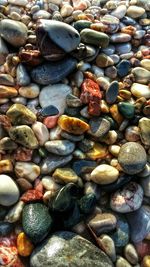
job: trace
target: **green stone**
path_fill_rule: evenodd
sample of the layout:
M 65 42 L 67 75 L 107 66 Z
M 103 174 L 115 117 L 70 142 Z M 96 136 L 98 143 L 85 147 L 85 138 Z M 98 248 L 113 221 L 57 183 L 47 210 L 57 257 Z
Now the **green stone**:
M 78 193 L 78 189 L 76 185 L 72 183 L 68 183 L 67 185 L 62 188 L 61 189 L 58 193 L 53 200 L 54 201 L 50 201 L 50 208 L 52 211 L 59 212 L 65 212 L 71 210 L 73 207 Z
M 17 104 L 12 105 L 8 110 L 6 114 L 10 119 L 12 123 L 12 124 L 17 125 L 21 124 L 25 124 L 29 125 L 34 123 L 36 120 L 36 115 L 29 109 L 25 106 L 21 104 L 15 103 Z
M 92 23 L 92 22 L 85 20 L 79 20 L 74 23 L 74 27 L 77 31 L 81 32 L 80 31 L 86 28 L 90 28 L 90 26 Z
M 20 125 L 22 126 L 15 126 L 10 128 L 9 133 L 10 138 L 17 143 L 18 143 L 30 149 L 34 149 L 38 147 L 38 141 L 35 136 L 34 133 L 30 127 L 25 125 Z
M 44 147 L 40 147 L 38 151 L 40 156 L 43 158 L 45 158 L 47 155 L 47 151 Z
M 74 233 L 65 231 L 56 232 L 41 244 L 35 248 L 31 256 L 30 261 L 30 266 L 33 267 L 89 267 L 112 267 L 114 266 L 112 262 L 106 254 L 99 248 L 84 238 Z
M 95 45 L 100 46 L 103 48 L 106 48 L 108 46 L 109 42 L 109 36 L 107 34 L 100 32 L 90 29 L 83 29 L 80 34 L 81 38 L 81 41 L 86 43 Z
M 96 204 L 96 198 L 95 194 L 91 193 L 89 194 L 88 194 L 84 196 L 80 199 L 79 204 L 81 212 L 87 214 L 93 211 L 94 207 Z
M 26 234 L 31 240 L 35 244 L 42 241 L 47 235 L 51 229 L 52 225 L 52 219 L 48 211 L 48 210 L 47 206 L 41 203 L 32 203 L 25 205 L 25 207 L 23 208 L 22 219 L 22 223 L 23 229 Z
M 119 102 L 118 104 L 118 108 L 120 112 L 124 117 L 128 119 L 132 119 L 134 117 L 135 109 L 134 105 L 132 103 L 124 102 Z

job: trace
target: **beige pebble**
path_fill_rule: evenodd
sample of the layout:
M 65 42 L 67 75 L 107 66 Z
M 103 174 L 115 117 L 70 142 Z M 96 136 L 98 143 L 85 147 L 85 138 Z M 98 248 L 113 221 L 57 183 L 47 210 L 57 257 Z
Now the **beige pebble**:
M 119 171 L 115 168 L 107 164 L 102 164 L 98 166 L 92 171 L 91 176 L 91 180 L 98 184 L 109 184 L 117 180 L 119 175 Z
M 127 260 L 120 256 L 117 257 L 116 266 L 114 267 L 132 267 L 132 266 Z
M 24 97 L 26 98 L 33 99 L 31 98 L 36 98 L 39 94 L 40 90 L 39 86 L 37 84 L 31 83 L 30 85 L 22 87 L 19 88 L 19 94 Z
M 12 223 L 16 222 L 20 220 L 23 208 L 25 204 L 23 201 L 20 201 L 16 204 L 10 209 L 5 218 L 5 221 Z
M 112 130 L 110 130 L 106 136 L 101 138 L 101 141 L 107 144 L 107 145 L 111 145 L 115 143 L 117 139 L 118 135 L 116 131 Z
M 126 140 L 131 142 L 135 142 L 139 140 L 140 140 L 140 131 L 139 127 L 135 126 L 130 126 L 126 128 L 125 132 L 125 136 Z
M 142 59 L 140 63 L 142 67 L 150 71 L 150 59 L 144 59 L 143 60 Z
M 125 246 L 124 253 L 124 254 L 129 263 L 133 264 L 137 264 L 138 262 L 138 256 L 137 252 L 135 248 L 132 244 L 128 244 Z
M 42 147 L 45 143 L 45 142 L 49 140 L 49 132 L 46 126 L 42 123 L 38 121 L 37 121 L 32 125 L 32 129 L 35 135 L 38 140 L 39 143 Z
M 143 259 L 142 262 L 141 267 L 149 267 L 150 265 L 150 255 L 146 255 Z
M 40 167 L 37 165 L 33 163 L 29 162 L 16 162 L 15 167 L 15 173 L 18 178 L 24 178 L 30 181 L 31 182 L 33 182 L 40 174 Z
M 113 262 L 117 261 L 116 260 L 116 254 L 115 245 L 113 240 L 109 235 L 103 234 L 105 235 L 100 235 L 102 236 L 98 237 L 98 244 L 100 241 L 100 248 L 101 246 L 103 247 L 103 251 L 110 257 Z
M 67 17 L 71 15 L 73 11 L 73 7 L 72 6 L 68 4 L 63 4 L 65 5 L 62 5 L 60 12 L 61 16 L 63 17 Z
M 41 181 L 42 181 L 42 184 L 45 189 L 52 192 L 55 192 L 61 188 L 61 186 L 55 182 L 53 178 L 49 176 L 44 176 Z
M 70 168 L 57 168 L 54 172 L 52 176 L 53 176 L 55 181 L 61 184 L 66 184 L 72 182 L 72 183 L 76 183 L 78 181 L 78 177 L 74 171 Z
M 138 98 L 145 97 L 147 99 L 149 99 L 150 97 L 150 90 L 149 86 L 143 84 L 137 83 L 133 83 L 131 87 L 131 91 L 134 96 Z
M 145 12 L 145 9 L 141 7 L 134 5 L 130 6 L 129 7 L 127 10 L 127 15 L 132 18 L 138 18 L 142 16 Z
M 52 140 L 59 140 L 60 138 L 60 134 L 62 131 L 62 129 L 58 126 L 54 127 L 52 130 L 51 128 L 49 138 L 52 142 Z

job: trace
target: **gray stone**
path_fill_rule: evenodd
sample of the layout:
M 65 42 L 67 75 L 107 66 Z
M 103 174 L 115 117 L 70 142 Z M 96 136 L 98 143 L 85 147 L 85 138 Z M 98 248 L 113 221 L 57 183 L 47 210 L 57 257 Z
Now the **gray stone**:
M 113 81 L 110 85 L 107 91 L 106 92 L 106 99 L 107 103 L 112 104 L 116 101 L 118 95 L 119 89 L 119 83 L 117 81 Z
M 75 147 L 75 144 L 72 142 L 68 140 L 55 140 L 53 141 L 47 141 L 45 144 L 45 148 L 50 152 L 55 154 L 64 156 L 70 154 L 74 151 Z
M 55 170 L 56 168 L 65 166 L 68 163 L 72 160 L 72 155 L 69 155 L 65 157 L 64 156 L 60 156 L 52 154 L 51 154 L 46 158 L 44 159 L 41 165 L 41 173 L 44 174 L 48 174 Z
M 25 24 L 21 22 L 16 21 L 9 19 L 2 19 L 0 23 L 0 33 L 2 38 L 12 45 L 16 47 L 19 47 L 25 44 L 27 39 L 27 32 L 28 30 Z
M 110 122 L 107 120 L 103 118 L 95 118 L 91 119 L 89 123 L 90 127 L 90 130 L 87 132 L 92 136 L 98 138 L 100 138 L 107 134 L 110 129 Z
M 132 142 L 128 142 L 121 146 L 118 158 L 119 163 L 123 169 L 124 172 L 132 175 L 135 174 L 136 174 L 143 170 L 146 164 L 147 160 L 147 158 L 145 150 L 139 143 Z
M 90 242 L 82 237 L 71 232 L 57 232 L 35 249 L 32 254 L 30 260 L 31 267 L 50 267 L 48 266 L 55 267 L 80 267 L 78 266 L 87 267 L 91 266 L 94 267 L 112 267 L 113 264 L 106 254 L 99 249 Z

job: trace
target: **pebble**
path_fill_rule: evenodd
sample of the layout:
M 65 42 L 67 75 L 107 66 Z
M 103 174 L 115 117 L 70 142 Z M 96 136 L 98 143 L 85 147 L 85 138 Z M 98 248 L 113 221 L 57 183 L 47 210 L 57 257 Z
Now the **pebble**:
M 77 62 L 76 59 L 72 58 L 68 56 L 67 59 L 62 59 L 64 60 L 59 61 L 59 73 L 58 70 L 58 63 L 54 62 L 44 63 L 43 64 L 38 66 L 31 71 L 31 76 L 34 82 L 41 85 L 45 85 L 57 83 L 61 81 L 62 80 L 73 71 L 76 67 Z
M 129 61 L 124 59 L 125 60 L 120 61 L 120 62 L 117 66 L 117 72 L 120 77 L 123 77 L 127 75 L 129 71 L 130 67 L 130 62 Z
M 131 40 L 131 36 L 129 34 L 123 33 L 116 33 L 112 35 L 111 36 L 110 41 L 113 43 L 125 43 L 130 41 Z
M 47 235 L 51 228 L 52 223 L 52 219 L 48 211 L 48 209 L 44 204 L 40 203 L 29 203 L 31 204 L 26 204 L 23 209 L 22 218 L 22 223 L 23 229 L 25 233 L 34 244 L 38 243 L 44 239 Z
M 125 173 L 132 174 L 130 175 L 136 174 L 143 170 L 146 164 L 147 159 L 146 158 L 146 153 L 144 149 L 139 143 L 132 142 L 128 142 L 121 146 L 118 158 L 119 163 L 123 169 Z
M 25 7 L 28 3 L 28 1 L 26 0 L 8 0 L 8 4 L 9 3 L 13 5 L 24 6 Z
M 127 119 L 132 119 L 134 117 L 135 109 L 134 105 L 132 103 L 124 102 L 119 102 L 118 105 L 119 110 L 122 115 Z
M 16 162 L 15 167 L 15 173 L 18 178 L 24 178 L 28 180 L 30 182 L 36 181 L 35 180 L 40 174 L 40 167 L 37 165 L 31 162 Z
M 113 60 L 111 59 L 112 58 L 103 53 L 100 53 L 96 58 L 96 63 L 98 67 L 104 68 L 110 66 L 114 64 Z
M 8 74 L 0 74 L 0 83 L 1 85 L 14 86 L 15 84 L 14 78 L 10 75 Z
M 106 92 L 106 101 L 108 104 L 112 104 L 115 103 L 116 100 L 118 95 L 119 89 L 119 85 L 117 81 L 113 81 L 110 85 Z
M 30 127 L 25 125 L 20 125 L 22 126 L 15 126 L 10 128 L 9 133 L 10 138 L 17 143 L 18 143 L 28 148 L 33 149 L 37 148 L 38 146 L 38 141 L 34 134 L 34 133 Z
M 136 126 L 130 126 L 126 128 L 125 133 L 125 139 L 130 142 L 135 142 L 139 140 L 140 138 L 140 132 L 138 127 Z
M 0 182 L 1 180 L 0 187 L 0 205 L 6 206 L 10 206 L 14 204 L 18 201 L 19 197 L 19 190 L 16 184 L 11 177 L 7 175 L 1 174 L 0 177 Z
M 149 86 L 143 84 L 137 83 L 133 83 L 131 87 L 131 91 L 133 95 L 137 98 L 146 97 L 144 98 L 149 99 L 150 97 L 150 90 Z
M 40 89 L 38 85 L 33 83 L 31 83 L 31 84 L 27 86 L 23 86 L 19 88 L 19 94 L 23 97 L 31 99 L 33 99 L 37 97 L 38 97 L 39 93 L 40 93 Z
M 89 131 L 88 129 L 88 134 L 89 134 L 94 137 L 99 138 L 103 137 L 104 136 L 109 132 L 110 128 L 110 126 L 111 126 L 109 121 L 107 119 L 103 118 L 92 118 L 89 123 L 90 127 Z
M 124 247 L 128 244 L 129 240 L 130 231 L 128 223 L 126 219 L 125 218 L 125 217 L 119 215 L 119 217 L 117 214 L 117 221 L 116 228 L 114 232 L 115 233 L 110 234 L 111 237 L 114 241 L 116 249 Z
M 109 38 L 107 34 L 100 32 L 94 31 L 96 30 L 89 29 L 85 28 L 87 29 L 83 29 L 80 33 L 82 43 L 83 42 L 88 43 L 86 44 L 91 44 L 95 45 L 100 46 L 103 48 L 107 47 L 109 43 Z
M 25 24 L 21 22 L 16 21 L 8 19 L 3 19 L 1 22 L 0 26 L 1 36 L 3 39 L 12 45 L 16 47 L 19 47 L 25 44 L 27 39 L 27 28 Z
M 141 140 L 144 145 L 148 145 L 149 147 L 150 143 L 150 119 L 145 117 L 144 117 L 140 119 L 139 122 L 138 126 L 140 130 L 140 134 Z
M 150 80 L 150 71 L 147 70 L 141 67 L 137 67 L 133 69 L 132 72 L 134 74 L 135 80 L 137 83 L 147 84 Z
M 125 16 L 127 9 L 125 5 L 119 5 L 116 9 L 111 12 L 111 15 L 117 17 L 119 19 L 121 19 Z
M 65 156 L 70 154 L 74 151 L 75 147 L 75 144 L 72 142 L 68 140 L 55 140 L 53 141 L 47 141 L 45 144 L 45 148 L 50 152 L 57 155 Z
M 83 265 L 81 266 L 85 267 L 88 265 L 95 265 L 95 267 L 112 267 L 113 265 L 110 260 L 108 256 L 100 249 L 96 248 L 93 244 L 84 238 L 71 232 L 64 231 L 64 232 L 60 231 L 55 233 L 42 244 L 39 246 L 34 250 L 30 260 L 31 267 L 38 267 L 43 266 L 48 267 L 49 265 L 58 267 L 61 264 L 62 267 L 66 266 L 69 264 L 78 266 L 79 265 Z M 52 248 L 57 246 L 57 252 L 52 250 Z M 47 256 L 48 251 L 51 251 L 51 255 Z M 39 256 L 42 260 L 39 261 Z M 63 257 L 63 263 L 62 260 L 62 255 Z M 70 257 L 70 252 L 72 256 Z M 65 246 L 65 250 L 63 249 Z
M 127 219 L 130 226 L 131 233 L 131 237 L 130 237 L 132 242 L 137 243 L 141 242 L 146 237 L 150 230 L 149 220 L 150 218 L 150 214 L 149 210 L 145 209 L 146 208 L 142 206 L 141 208 L 136 211 L 132 212 L 127 215 Z
M 142 263 L 142 265 L 140 266 L 144 267 L 148 267 L 150 264 L 150 256 L 148 255 L 144 257 Z
M 34 113 L 29 109 L 25 106 L 21 104 L 17 103 L 15 104 L 13 104 L 8 110 L 6 114 L 7 114 L 7 115 L 10 119 L 13 125 L 26 124 L 31 125 L 29 124 L 33 124 L 36 120 L 36 117 Z
M 138 260 L 138 255 L 136 250 L 134 246 L 133 245 L 129 243 L 129 244 L 126 245 L 124 249 L 124 254 L 129 263 L 134 264 L 134 265 L 137 264 L 139 259 Z
M 9 211 L 5 217 L 5 221 L 11 223 L 11 224 L 16 222 L 20 220 L 21 218 L 22 211 L 24 206 L 24 202 L 22 201 L 18 201 Z
M 45 143 L 46 142 L 49 140 L 49 132 L 46 126 L 42 123 L 38 121 L 37 121 L 33 124 L 32 125 L 32 129 L 40 145 L 43 146 Z
M 19 64 L 17 67 L 16 74 L 16 80 L 18 85 L 23 86 L 28 86 L 30 83 L 30 79 L 31 81 L 29 74 L 28 74 L 26 69 L 24 65 L 23 64 Z
M 98 166 L 92 171 L 91 176 L 91 180 L 98 184 L 103 185 L 112 183 L 118 179 L 119 173 L 117 169 L 107 164 L 102 164 Z
M 150 60 L 148 59 L 145 59 L 141 60 L 140 64 L 141 66 L 149 71 L 150 71 Z
M 0 36 L 0 63 L 1 65 L 5 63 L 6 58 L 9 52 L 7 46 L 2 38 Z
M 141 180 L 141 185 L 143 189 L 144 193 L 145 196 L 150 197 L 150 175 L 146 177 L 143 177 Z
M 57 168 L 54 172 L 52 176 L 53 176 L 55 181 L 61 184 L 68 183 L 73 182 L 71 183 L 75 183 L 77 182 L 79 177 L 76 174 L 71 168 Z
M 40 92 L 39 99 L 39 100 L 41 107 L 44 108 L 50 105 L 54 105 L 59 111 L 60 114 L 63 114 L 66 107 L 66 99 L 67 95 L 71 93 L 71 87 L 67 85 L 60 83 L 59 84 L 51 85 L 49 85 L 45 87 L 44 86 Z M 49 95 L 49 98 L 47 98 L 47 95 Z
M 128 43 L 117 44 L 115 45 L 115 49 L 118 54 L 121 55 L 119 54 L 129 53 L 130 52 L 132 48 L 131 44 L 127 42 Z
M 43 19 L 41 20 L 40 20 L 36 29 L 37 40 L 39 38 L 41 38 L 43 43 L 44 43 L 43 33 L 45 36 L 45 32 L 46 33 L 48 37 L 47 38 L 46 45 L 49 46 L 51 45 L 51 42 L 55 44 L 66 52 L 71 52 L 71 51 L 76 49 L 80 42 L 80 36 L 78 32 L 72 26 L 60 21 Z M 42 44 L 40 39 L 38 40 L 39 44 L 39 48 L 42 49 Z
M 113 262 L 117 261 L 116 260 L 116 252 L 115 245 L 113 240 L 109 235 L 103 234 L 104 235 L 100 235 L 98 238 L 98 242 L 101 249 L 102 248 L 105 253 L 110 257 Z
M 1 237 L 4 236 L 10 235 L 12 232 L 14 227 L 11 223 L 7 222 L 0 222 L 0 235 Z
M 116 228 L 116 224 L 117 222 L 116 218 L 113 214 L 109 213 L 103 213 L 101 214 L 97 214 L 95 217 L 88 221 L 88 225 L 94 232 L 97 236 L 98 236 L 103 233 L 107 233 L 115 229 Z
M 0 85 L 0 97 L 3 98 L 7 98 L 5 97 L 9 98 L 16 97 L 18 94 L 17 90 L 13 87 L 3 86 L 5 85 Z
M 134 5 L 132 5 L 128 7 L 127 11 L 127 15 L 132 18 L 136 18 L 134 19 L 141 17 L 145 12 L 144 8 Z
M 64 115 L 62 115 L 59 117 L 58 124 L 62 130 L 67 131 L 65 132 L 71 133 L 75 135 L 80 135 L 87 131 L 89 129 L 89 125 L 83 121 L 75 117 L 71 117 Z
M 55 182 L 55 181 L 52 177 L 48 176 L 43 176 L 42 181 L 41 179 L 43 187 L 47 190 L 52 192 L 53 193 L 54 193 L 60 189 L 61 188 L 59 184 Z
M 17 240 L 17 244 L 18 254 L 21 256 L 25 257 L 30 256 L 34 248 L 33 244 L 30 241 L 27 237 L 24 232 L 22 232 L 18 235 Z
M 120 256 L 118 256 L 117 259 L 116 263 L 116 267 L 131 267 L 132 266 L 127 260 Z
M 69 155 L 65 157 L 55 155 L 51 154 L 50 156 L 45 158 L 42 163 L 41 166 L 41 173 L 44 174 L 48 174 L 55 170 L 56 168 L 61 167 L 62 167 L 72 160 L 72 155 Z
M 125 213 L 132 212 L 140 208 L 142 204 L 143 196 L 143 191 L 142 187 L 138 184 L 134 182 L 131 182 L 125 186 L 121 189 L 115 192 L 112 196 L 110 203 L 110 205 L 112 209 L 113 210 L 120 213 Z

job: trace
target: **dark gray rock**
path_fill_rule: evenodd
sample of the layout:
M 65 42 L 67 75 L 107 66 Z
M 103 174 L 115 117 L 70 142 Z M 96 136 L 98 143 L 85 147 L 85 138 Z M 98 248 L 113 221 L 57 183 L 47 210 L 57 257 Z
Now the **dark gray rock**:
M 113 264 L 106 254 L 87 240 L 76 234 L 75 233 L 63 231 L 64 232 L 57 232 L 54 234 L 42 244 L 36 248 L 32 254 L 30 259 L 30 263 L 31 267 L 88 267 L 112 267 Z

